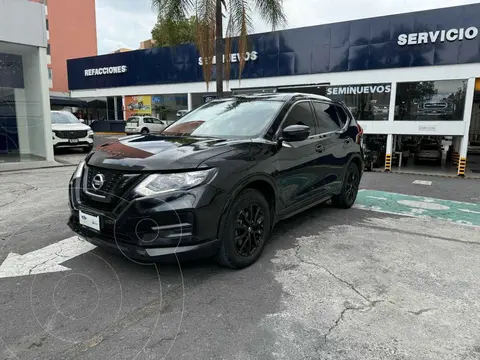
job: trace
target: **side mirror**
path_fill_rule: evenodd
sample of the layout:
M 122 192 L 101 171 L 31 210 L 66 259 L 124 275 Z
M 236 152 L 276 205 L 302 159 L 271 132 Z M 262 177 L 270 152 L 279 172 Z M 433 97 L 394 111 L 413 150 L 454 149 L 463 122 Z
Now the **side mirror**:
M 290 142 L 294 142 L 306 140 L 310 135 L 310 127 L 305 125 L 291 125 L 282 130 L 282 137 L 284 141 Z

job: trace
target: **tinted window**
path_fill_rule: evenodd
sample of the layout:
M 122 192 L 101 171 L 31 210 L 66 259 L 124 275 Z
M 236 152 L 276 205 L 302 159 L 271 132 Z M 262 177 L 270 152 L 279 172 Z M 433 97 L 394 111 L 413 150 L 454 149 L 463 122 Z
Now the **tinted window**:
M 263 133 L 270 124 L 284 103 L 282 101 L 258 99 L 254 98 L 232 98 L 234 99 L 214 100 L 188 113 L 176 122 L 167 128 L 163 133 L 167 135 L 188 135 L 206 137 L 233 138 L 253 137 L 258 136 Z
M 338 118 L 335 105 L 330 104 L 316 101 L 313 104 L 317 117 L 319 125 L 319 133 L 324 133 L 338 130 L 342 127 Z
M 465 103 L 465 97 L 467 84 L 467 80 L 443 80 L 441 81 L 431 81 L 400 83 L 397 84 L 396 98 L 395 103 L 395 120 L 408 120 L 431 120 L 435 121 L 442 120 L 463 120 L 463 115 Z
M 144 118 L 143 121 L 145 123 L 150 123 L 148 124 L 152 123 L 152 119 L 150 118 Z
M 317 133 L 317 127 L 313 113 L 309 102 L 305 101 L 294 105 L 283 124 L 282 129 L 286 128 L 287 126 L 294 125 L 305 125 L 310 127 L 310 134 L 312 135 Z
M 157 124 L 163 125 L 163 122 L 158 119 L 153 119 L 153 121 L 156 125 Z
M 341 106 L 336 106 L 338 117 L 340 127 L 343 128 L 343 127 L 348 121 L 348 116 L 345 111 Z

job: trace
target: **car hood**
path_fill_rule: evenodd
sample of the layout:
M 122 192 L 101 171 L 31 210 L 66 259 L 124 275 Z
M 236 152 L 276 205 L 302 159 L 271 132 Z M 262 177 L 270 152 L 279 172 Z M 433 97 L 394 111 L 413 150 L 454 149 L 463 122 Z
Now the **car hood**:
M 116 141 L 99 146 L 93 154 L 87 160 L 87 165 L 118 170 L 133 171 L 163 171 L 191 169 L 197 168 L 204 161 L 221 154 L 232 150 L 234 145 L 240 143 L 251 142 L 251 140 L 233 140 L 187 137 L 179 137 L 155 135 L 148 135 L 130 136 L 124 137 Z
M 52 130 L 55 131 L 65 131 L 84 130 L 90 130 L 92 129 L 88 126 L 84 124 L 80 123 L 76 124 L 52 124 Z

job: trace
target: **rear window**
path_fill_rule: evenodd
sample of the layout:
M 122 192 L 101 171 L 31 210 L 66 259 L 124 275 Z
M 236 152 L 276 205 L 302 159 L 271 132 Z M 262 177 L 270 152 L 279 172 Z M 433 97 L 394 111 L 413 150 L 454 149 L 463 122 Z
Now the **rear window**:
M 135 117 L 132 117 L 127 120 L 127 125 L 129 124 L 136 125 L 134 126 L 138 125 L 139 121 L 139 119 Z

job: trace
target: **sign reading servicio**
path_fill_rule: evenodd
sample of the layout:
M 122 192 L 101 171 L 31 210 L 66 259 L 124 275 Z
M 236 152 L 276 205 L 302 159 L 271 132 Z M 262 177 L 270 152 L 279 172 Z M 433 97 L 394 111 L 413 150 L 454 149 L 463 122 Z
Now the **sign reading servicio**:
M 454 41 L 471 40 L 478 36 L 479 30 L 477 27 L 472 26 L 467 28 L 460 28 L 458 29 L 454 28 L 447 30 L 440 30 L 425 32 L 402 34 L 399 35 L 397 39 L 397 44 L 401 46 L 408 45 L 412 45 L 434 43 L 438 42 L 442 43 L 446 41 L 452 42 Z

